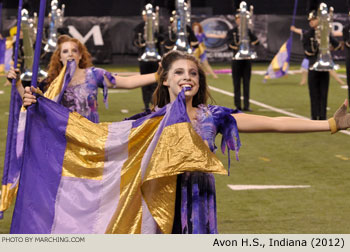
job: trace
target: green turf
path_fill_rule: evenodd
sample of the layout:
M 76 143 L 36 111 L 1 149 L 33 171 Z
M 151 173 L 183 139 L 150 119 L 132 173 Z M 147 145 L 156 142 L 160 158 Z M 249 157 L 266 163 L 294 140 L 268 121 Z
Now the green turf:
M 327 133 L 288 134 L 266 133 L 268 134 L 240 134 L 242 145 L 237 163 L 231 151 L 231 176 L 216 176 L 218 227 L 220 233 L 350 233 L 350 216 L 347 212 L 350 206 L 350 136 L 339 133 L 333 135 Z M 301 115 L 309 117 L 310 113 L 309 95 L 307 86 L 299 86 L 300 75 L 290 75 L 283 78 L 262 83 L 263 76 L 253 75 L 251 83 L 251 99 Z M 100 121 L 118 121 L 128 116 L 141 112 L 143 106 L 140 89 L 129 91 L 123 90 L 119 93 L 109 93 L 109 109 L 105 110 L 100 94 Z M 5 92 L 0 95 L 0 170 L 2 170 L 6 137 L 10 88 L 1 86 L 0 90 Z M 331 79 L 328 102 L 329 107 L 328 116 L 331 116 L 344 100 L 347 94 L 347 90 L 341 89 L 339 84 Z M 310 185 L 310 188 L 292 189 L 231 191 L 227 184 L 266 185 Z M 219 79 L 215 80 L 209 77 L 208 81 L 210 85 L 231 92 L 233 91 L 231 75 L 219 75 Z M 233 98 L 216 92 L 211 92 L 217 104 L 229 107 L 233 107 Z M 8 233 L 13 207 L 5 212 L 5 219 L 0 221 L 0 233 Z M 256 114 L 271 116 L 280 116 L 280 114 L 262 109 L 252 104 L 252 108 Z M 103 66 L 111 71 L 122 72 L 137 71 L 136 67 L 116 68 L 112 66 Z M 267 64 L 255 64 L 252 70 L 266 70 Z M 217 154 L 227 168 L 227 158 L 218 150 Z M 230 65 L 218 65 L 214 68 L 230 68 Z M 298 70 L 300 65 L 293 65 L 291 69 Z M 344 65 L 341 65 L 340 73 L 344 72 Z M 222 137 L 217 137 L 218 147 Z M 129 110 L 125 115 L 121 110 Z M 0 83 L 5 82 L 2 76 Z

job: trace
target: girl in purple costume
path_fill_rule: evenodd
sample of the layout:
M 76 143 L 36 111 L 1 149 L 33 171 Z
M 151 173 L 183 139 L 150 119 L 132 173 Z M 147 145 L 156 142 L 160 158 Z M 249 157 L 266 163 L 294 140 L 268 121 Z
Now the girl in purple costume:
M 210 65 L 207 59 L 205 41 L 209 38 L 225 38 L 225 36 L 222 36 L 214 34 L 206 34 L 203 29 L 203 28 L 200 23 L 196 22 L 192 23 L 192 28 L 196 36 L 199 43 L 199 46 L 195 49 L 194 54 L 197 59 L 199 59 L 202 66 L 207 73 L 212 75 L 214 78 L 218 78 L 218 77 L 213 70 Z
M 237 155 L 240 146 L 240 142 L 238 132 L 292 132 L 299 133 L 303 132 L 334 131 L 335 126 L 331 127 L 331 120 L 336 121 L 336 130 L 343 129 L 350 127 L 350 114 L 346 112 L 347 101 L 342 106 L 335 114 L 334 119 L 317 121 L 296 118 L 282 117 L 269 117 L 249 114 L 239 113 L 235 110 L 218 106 L 207 105 L 207 99 L 210 98 L 206 81 L 206 77 L 198 62 L 193 56 L 182 53 L 178 51 L 172 51 L 163 56 L 159 73 L 158 85 L 153 97 L 153 104 L 160 108 L 175 100 L 180 91 L 185 87 L 190 87 L 190 90 L 185 92 L 186 98 L 186 110 L 196 132 L 200 135 L 211 151 L 215 152 L 216 148 L 215 143 L 215 138 L 217 133 L 223 134 L 222 151 L 226 146 L 231 150 L 235 150 Z M 197 172 L 186 172 L 178 176 L 175 209 L 175 216 L 173 226 L 173 233 L 217 233 L 215 178 L 212 174 Z
M 50 60 L 48 74 L 48 78 L 41 83 L 40 88 L 45 92 L 50 85 L 56 78 L 65 64 L 69 61 L 74 60 L 77 66 L 71 79 L 67 87 L 64 91 L 62 99 L 60 103 L 71 110 L 77 112 L 91 121 L 96 123 L 99 122 L 98 107 L 97 100 L 98 88 L 103 88 L 104 101 L 107 107 L 107 100 L 108 88 L 124 88 L 131 89 L 151 84 L 156 82 L 155 74 L 138 75 L 127 77 L 122 77 L 114 75 L 103 69 L 92 66 L 91 57 L 87 49 L 79 40 L 70 37 L 66 35 L 63 35 L 58 38 L 57 48 Z M 26 106 L 36 101 L 35 96 L 31 96 L 35 89 L 27 87 L 24 89 L 19 78 L 19 70 L 11 68 L 7 78 L 17 78 L 16 86 L 22 98 L 26 92 L 28 95 L 28 102 L 23 104 Z

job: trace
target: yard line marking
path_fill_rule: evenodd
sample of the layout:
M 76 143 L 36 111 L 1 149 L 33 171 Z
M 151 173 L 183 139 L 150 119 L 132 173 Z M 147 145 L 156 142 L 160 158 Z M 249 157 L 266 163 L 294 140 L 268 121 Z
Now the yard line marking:
M 127 90 L 113 90 L 109 89 L 108 92 L 109 93 L 127 93 L 131 91 Z M 103 90 L 100 90 L 100 93 L 103 93 Z
M 251 99 L 249 99 L 250 103 L 251 103 L 269 110 L 272 111 L 282 114 L 297 118 L 307 119 L 310 120 L 309 118 L 281 109 L 265 104 Z M 234 94 L 230 92 L 214 87 L 209 85 L 209 88 L 214 91 L 233 97 L 234 97 Z M 347 135 L 350 135 L 350 132 L 345 130 L 342 130 L 338 132 L 340 132 Z
M 227 186 L 232 190 L 236 191 L 247 190 L 258 190 L 275 189 L 286 189 L 305 188 L 309 188 L 312 186 L 308 185 L 232 185 L 228 184 Z

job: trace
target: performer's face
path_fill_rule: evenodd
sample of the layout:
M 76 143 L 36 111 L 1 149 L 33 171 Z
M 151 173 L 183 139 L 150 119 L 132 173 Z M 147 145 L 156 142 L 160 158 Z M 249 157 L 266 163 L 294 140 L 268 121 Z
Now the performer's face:
M 196 24 L 193 28 L 194 33 L 197 34 L 199 33 L 199 26 L 197 25 Z
M 235 21 L 237 25 L 238 27 L 240 24 L 240 17 L 238 16 L 237 15 Z
M 314 19 L 309 20 L 309 26 L 312 28 L 316 28 L 318 26 L 318 22 L 319 23 L 317 18 L 312 18 Z
M 172 63 L 171 67 L 170 67 L 166 81 L 163 82 L 163 85 L 168 87 L 171 102 L 175 100 L 177 96 L 181 91 L 185 87 L 191 87 L 191 90 L 185 92 L 185 96 L 192 99 L 197 93 L 199 88 L 199 74 L 198 69 L 195 63 L 189 60 L 181 59 Z
M 68 60 L 75 60 L 77 65 L 78 65 L 81 58 L 81 54 L 80 52 L 77 44 L 73 42 L 69 41 L 62 43 L 61 47 L 60 58 L 60 59 L 64 66 L 66 64 Z

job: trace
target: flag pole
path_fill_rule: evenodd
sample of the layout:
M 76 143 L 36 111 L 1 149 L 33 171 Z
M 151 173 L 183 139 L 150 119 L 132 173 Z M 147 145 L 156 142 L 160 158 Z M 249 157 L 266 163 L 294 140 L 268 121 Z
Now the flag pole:
M 23 4 L 23 0 L 19 0 L 18 10 L 17 23 L 17 27 L 16 38 L 15 47 L 14 64 L 14 68 L 17 68 L 18 60 L 18 56 L 19 42 L 20 38 L 21 22 L 21 13 Z M 15 87 L 16 83 L 16 79 L 13 79 L 12 82 L 12 88 Z
M 33 64 L 31 85 L 35 87 L 37 87 L 37 78 L 38 74 L 40 57 L 41 51 L 42 39 L 42 35 L 44 26 L 44 22 L 46 5 L 46 0 L 40 0 L 40 6 L 38 20 L 37 32 L 35 46 L 34 59 Z

